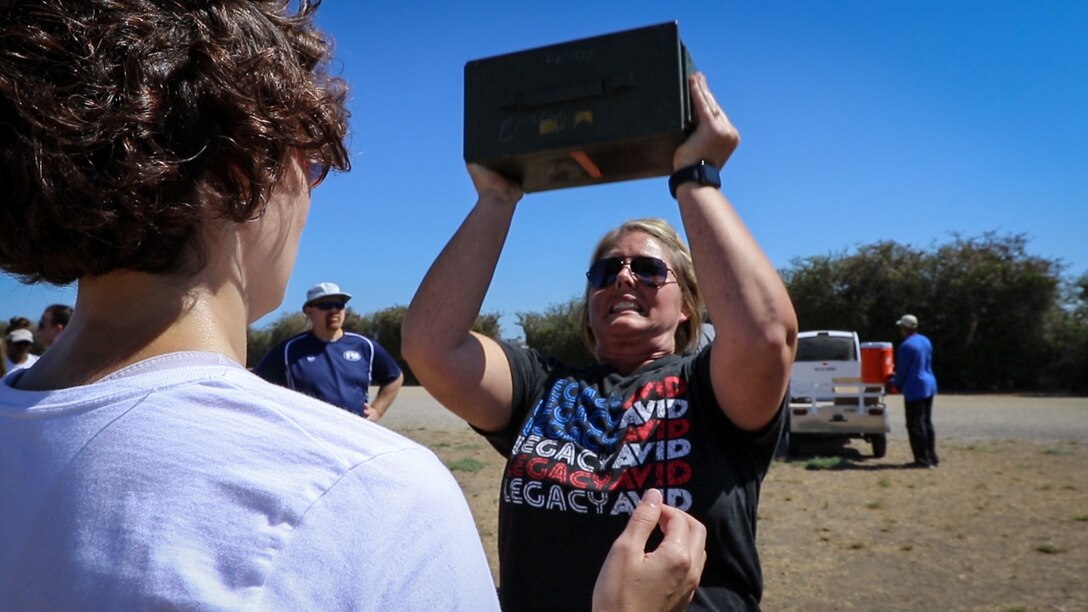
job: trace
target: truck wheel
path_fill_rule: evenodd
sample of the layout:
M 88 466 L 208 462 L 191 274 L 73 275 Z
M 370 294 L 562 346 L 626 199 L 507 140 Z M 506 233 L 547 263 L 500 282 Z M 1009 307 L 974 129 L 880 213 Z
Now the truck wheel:
M 874 458 L 882 458 L 886 455 L 887 442 L 887 438 L 885 434 L 878 435 L 875 435 L 870 438 L 871 445 Z
M 775 450 L 775 457 L 779 459 L 788 459 L 792 452 L 792 435 L 790 430 L 791 426 L 790 414 L 787 405 L 783 408 L 785 411 L 783 428 Z

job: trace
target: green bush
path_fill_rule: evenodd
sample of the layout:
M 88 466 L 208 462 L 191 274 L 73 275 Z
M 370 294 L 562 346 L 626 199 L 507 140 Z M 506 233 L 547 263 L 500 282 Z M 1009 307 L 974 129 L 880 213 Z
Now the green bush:
M 584 366 L 592 364 L 595 360 L 586 349 L 580 337 L 581 315 L 581 297 L 575 297 L 564 303 L 552 305 L 543 313 L 517 313 L 517 319 L 524 332 L 526 345 L 547 355 L 552 356 L 569 365 Z
M 934 343 L 934 365 L 941 389 L 968 391 L 1042 390 L 1056 392 L 1088 392 L 1088 272 L 1073 280 L 1063 277 L 1063 263 L 1029 253 L 1025 236 L 985 233 L 977 238 L 954 237 L 949 243 L 923 249 L 888 241 L 858 246 L 854 251 L 796 259 L 782 273 L 803 329 L 856 329 L 863 341 L 901 341 L 894 321 L 907 311 L 921 318 L 921 330 Z M 539 312 L 517 313 L 526 345 L 574 366 L 590 365 L 594 360 L 580 339 L 581 297 L 577 296 Z M 400 326 L 407 308 L 393 306 L 363 316 L 348 308 L 345 327 L 378 340 L 405 370 L 407 383 L 416 384 L 400 353 Z M 265 329 L 249 329 L 248 365 L 252 366 L 277 343 L 307 328 L 308 322 L 301 311 L 284 315 Z M 498 314 L 481 314 L 473 329 L 497 340 L 502 337 Z
M 863 341 L 901 341 L 894 322 L 907 311 L 920 317 L 920 331 L 933 341 L 935 371 L 942 389 L 1006 391 L 1023 389 L 1088 390 L 1088 274 L 1072 287 L 1062 277 L 1062 262 L 1028 253 L 1026 236 L 987 233 L 973 239 L 954 235 L 952 242 L 925 250 L 888 241 L 858 246 L 854 252 L 811 257 L 792 261 L 792 267 L 782 272 L 802 329 L 856 329 Z

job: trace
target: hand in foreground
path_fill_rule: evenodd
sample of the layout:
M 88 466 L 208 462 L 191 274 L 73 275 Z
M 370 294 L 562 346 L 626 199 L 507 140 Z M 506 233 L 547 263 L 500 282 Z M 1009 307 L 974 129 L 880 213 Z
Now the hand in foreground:
M 379 421 L 382 415 L 367 402 L 364 404 L 364 408 L 363 413 L 365 418 L 370 421 L 375 422 Z
M 515 205 L 525 194 L 520 185 L 508 179 L 500 174 L 481 165 L 473 163 L 468 163 L 467 168 L 480 200 L 490 199 L 500 204 Z
M 691 165 L 703 160 L 713 163 L 720 170 L 740 143 L 739 133 L 710 91 L 704 74 L 697 73 L 688 78 L 688 84 L 691 94 L 692 103 L 697 119 L 697 128 L 677 149 L 674 154 L 673 164 L 674 170 Z
M 700 578 L 706 558 L 705 548 L 706 530 L 701 523 L 683 511 L 663 504 L 660 491 L 652 489 L 645 493 L 624 530 L 612 546 L 597 579 L 593 594 L 593 608 L 594 612 L 635 611 L 662 611 L 683 610 L 691 600 Z M 655 551 L 644 553 L 647 540 L 659 524 L 664 534 L 664 539 Z

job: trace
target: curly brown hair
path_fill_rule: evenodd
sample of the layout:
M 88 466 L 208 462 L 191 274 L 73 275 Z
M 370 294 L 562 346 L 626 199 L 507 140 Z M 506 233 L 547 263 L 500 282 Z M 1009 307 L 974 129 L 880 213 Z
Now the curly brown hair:
M 0 247 L 0 267 L 27 282 L 65 283 L 122 269 L 164 274 L 204 264 L 204 247 L 196 240 L 201 223 L 212 217 L 240 222 L 261 217 L 272 188 L 282 179 L 292 150 L 302 151 L 313 160 L 346 172 L 350 166 L 344 142 L 347 127 L 346 84 L 325 71 L 332 45 L 311 22 L 320 0 L 301 0 L 293 13 L 285 0 L 0 0 L 0 183 L 5 191 L 0 210 L 0 226 L 8 229 Z

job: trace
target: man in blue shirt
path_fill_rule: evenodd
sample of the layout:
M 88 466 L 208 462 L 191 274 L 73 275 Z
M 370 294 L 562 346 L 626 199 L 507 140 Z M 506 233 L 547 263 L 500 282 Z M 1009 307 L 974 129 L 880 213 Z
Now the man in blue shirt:
M 932 370 L 932 345 L 927 337 L 917 332 L 918 320 L 914 315 L 905 314 L 897 322 L 904 340 L 897 349 L 896 370 L 893 383 L 904 395 L 906 425 L 914 458 L 913 467 L 936 468 L 939 462 L 935 449 L 935 433 L 932 421 L 932 402 L 937 390 L 937 382 Z
M 294 336 L 272 348 L 253 371 L 267 381 L 298 391 L 377 422 L 393 402 L 403 382 L 403 374 L 395 361 L 379 343 L 359 334 L 344 331 L 345 307 L 351 295 L 341 291 L 337 284 L 326 282 L 316 285 L 308 291 L 303 311 L 311 322 L 311 330 Z M 369 400 L 368 389 L 373 384 L 379 388 L 373 402 Z

